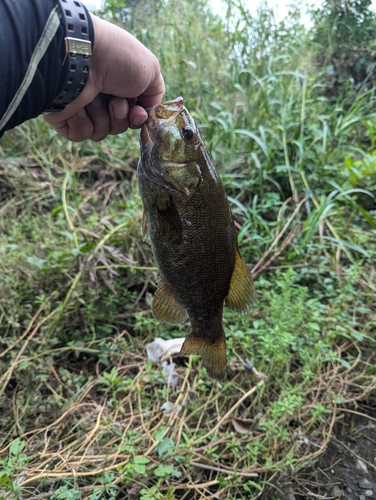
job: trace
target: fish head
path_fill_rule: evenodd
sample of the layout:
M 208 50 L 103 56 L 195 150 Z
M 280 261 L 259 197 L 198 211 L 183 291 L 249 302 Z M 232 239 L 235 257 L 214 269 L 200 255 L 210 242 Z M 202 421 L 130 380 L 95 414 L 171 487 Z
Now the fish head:
M 193 119 L 185 107 L 183 97 L 172 100 L 148 109 L 149 118 L 141 130 L 141 169 L 144 176 L 151 182 L 163 188 L 191 196 L 201 181 L 200 155 L 203 143 Z

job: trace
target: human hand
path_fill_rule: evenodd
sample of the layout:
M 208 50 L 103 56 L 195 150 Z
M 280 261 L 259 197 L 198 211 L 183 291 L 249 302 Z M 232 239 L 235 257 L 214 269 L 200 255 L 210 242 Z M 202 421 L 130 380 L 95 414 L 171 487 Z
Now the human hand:
M 165 92 L 164 80 L 161 74 L 158 60 L 148 49 L 129 33 L 114 25 L 91 14 L 94 27 L 95 39 L 88 81 L 82 93 L 61 112 L 47 114 L 43 116 L 44 120 L 52 126 L 58 133 L 72 141 L 78 142 L 87 139 L 98 141 L 102 140 L 109 134 L 115 135 L 123 132 L 129 128 L 139 128 L 146 120 L 148 116 L 144 107 L 151 107 L 161 102 Z

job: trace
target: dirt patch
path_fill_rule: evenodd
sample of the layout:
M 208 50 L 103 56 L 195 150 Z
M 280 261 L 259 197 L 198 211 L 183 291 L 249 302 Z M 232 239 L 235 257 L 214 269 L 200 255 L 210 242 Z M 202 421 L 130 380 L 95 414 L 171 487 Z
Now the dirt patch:
M 270 489 L 264 499 L 277 498 L 283 500 L 325 499 L 359 500 L 376 499 L 376 408 L 358 406 L 354 409 L 344 409 L 334 428 L 334 434 L 325 452 L 312 469 L 304 473 L 298 473 L 296 478 L 287 484 L 281 484 L 275 485 L 283 492 L 276 495 Z

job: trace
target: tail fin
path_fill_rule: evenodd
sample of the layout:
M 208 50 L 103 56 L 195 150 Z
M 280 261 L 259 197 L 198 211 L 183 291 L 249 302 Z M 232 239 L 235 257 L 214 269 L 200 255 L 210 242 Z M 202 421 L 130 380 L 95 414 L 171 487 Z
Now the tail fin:
M 203 363 L 209 374 L 209 375 L 218 380 L 222 380 L 226 373 L 227 364 L 226 353 L 226 346 L 224 332 L 222 337 L 214 340 L 197 337 L 190 333 L 184 342 L 184 343 L 179 354 L 181 356 L 187 356 L 193 354 L 199 354 L 202 358 Z

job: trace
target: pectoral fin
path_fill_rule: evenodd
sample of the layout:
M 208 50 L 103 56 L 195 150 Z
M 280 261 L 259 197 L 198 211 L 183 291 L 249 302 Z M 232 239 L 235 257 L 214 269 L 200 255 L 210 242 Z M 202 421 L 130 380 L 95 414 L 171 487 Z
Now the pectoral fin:
M 227 362 L 226 357 L 226 346 L 224 333 L 223 331 L 221 337 L 215 339 L 195 337 L 193 334 L 188 335 L 179 353 L 179 356 L 186 356 L 194 354 L 198 354 L 201 356 L 203 364 L 207 370 L 210 376 L 218 380 L 222 380 L 226 373 Z
M 182 221 L 177 207 L 172 198 L 164 199 L 162 197 L 158 199 L 157 209 L 151 218 L 149 230 L 151 234 L 157 232 L 164 235 L 166 241 L 170 241 L 171 243 L 180 244 L 182 237 Z
M 231 310 L 241 314 L 247 313 L 254 299 L 255 291 L 251 274 L 245 262 L 241 256 L 238 250 L 236 252 L 234 270 L 231 279 L 229 292 L 225 300 L 227 307 Z
M 167 288 L 160 276 L 157 277 L 157 287 L 152 304 L 152 311 L 154 316 L 160 321 L 170 323 L 179 323 L 185 321 L 188 317 L 186 310 L 179 304 L 171 293 Z

